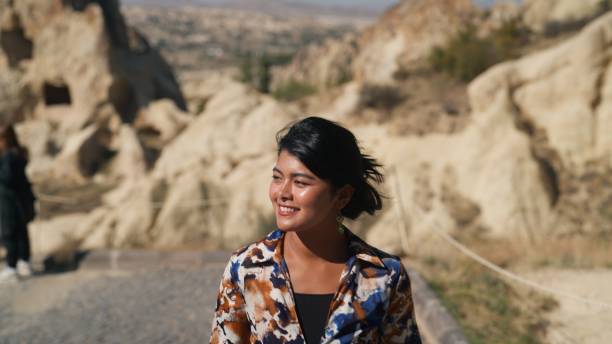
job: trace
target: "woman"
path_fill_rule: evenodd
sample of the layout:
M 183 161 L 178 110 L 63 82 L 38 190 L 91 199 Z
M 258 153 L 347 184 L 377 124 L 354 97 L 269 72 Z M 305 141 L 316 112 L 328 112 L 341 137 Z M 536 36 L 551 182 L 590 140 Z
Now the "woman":
M 7 265 L 0 273 L 0 282 L 15 281 L 18 273 L 23 276 L 32 275 L 29 263 L 30 255 L 30 245 L 27 227 L 27 223 L 31 218 L 31 211 L 34 200 L 30 184 L 25 173 L 25 167 L 27 163 L 27 152 L 19 143 L 16 134 L 12 125 L 2 125 L 0 129 L 0 235 L 6 250 L 6 261 Z
M 416 323 L 408 275 L 398 258 L 371 247 L 349 231 L 342 223 L 343 217 L 354 219 L 364 212 L 372 214 L 383 206 L 381 196 L 371 182 L 382 183 L 383 177 L 376 161 L 360 152 L 356 139 L 351 132 L 335 123 L 318 117 L 309 117 L 294 124 L 283 134 L 278 136 L 278 155 L 269 189 L 269 196 L 275 211 L 277 229 L 262 240 L 242 248 L 233 254 L 226 268 L 220 285 L 210 343 L 421 343 Z

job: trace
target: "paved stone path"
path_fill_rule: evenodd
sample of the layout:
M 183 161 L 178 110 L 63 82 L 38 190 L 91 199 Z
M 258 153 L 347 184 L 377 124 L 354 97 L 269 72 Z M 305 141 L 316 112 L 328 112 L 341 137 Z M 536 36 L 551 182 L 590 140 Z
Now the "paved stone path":
M 0 343 L 202 343 L 208 341 L 218 281 L 223 269 L 223 264 L 213 264 L 195 268 L 186 267 L 180 268 L 174 267 L 148 268 L 144 270 L 122 271 L 79 271 L 35 277 L 16 286 L 0 285 Z
M 61 344 L 80 343 L 208 343 L 218 283 L 229 255 L 224 252 L 124 252 L 96 252 L 88 255 L 77 270 L 67 272 L 42 274 L 24 280 L 17 284 L 0 284 L 0 344 L 27 343 Z M 456 325 L 418 275 L 413 274 L 413 291 L 417 308 L 417 319 L 427 343 L 465 343 Z

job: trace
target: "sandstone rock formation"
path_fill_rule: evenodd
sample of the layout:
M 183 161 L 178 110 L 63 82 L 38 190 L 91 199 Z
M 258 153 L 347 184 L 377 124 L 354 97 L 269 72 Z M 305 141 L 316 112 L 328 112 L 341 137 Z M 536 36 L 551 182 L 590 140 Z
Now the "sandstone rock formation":
M 279 84 L 292 78 L 315 86 L 320 90 L 353 79 L 361 83 L 384 84 L 393 82 L 397 74 L 405 71 L 405 69 L 418 67 L 429 54 L 432 47 L 445 43 L 448 37 L 474 18 L 479 11 L 470 0 L 418 0 L 416 1 L 402 1 L 387 12 L 373 25 L 362 33 L 357 39 L 347 38 L 343 40 L 329 41 L 318 47 L 310 47 L 298 54 L 290 66 L 275 73 L 275 83 Z
M 401 188 L 411 233 L 417 237 L 431 233 L 434 229 L 464 231 L 471 229 L 498 236 L 521 238 L 527 242 L 542 240 L 548 235 L 610 231 L 609 200 L 612 196 L 612 183 L 608 177 L 612 152 L 612 108 L 608 103 L 612 100 L 610 54 L 612 50 L 612 12 L 591 24 L 574 38 L 548 50 L 496 66 L 476 79 L 469 87 L 473 121 L 462 133 L 445 137 L 436 135 L 423 138 L 385 138 L 384 128 L 367 128 L 362 134 L 378 152 L 384 151 L 384 162 L 398 167 Z M 383 222 L 367 234 L 370 240 L 392 250 L 401 251 L 396 234 L 389 234 L 388 225 Z M 460 198 L 460 202 L 445 202 L 448 197 Z M 599 190 L 594 190 L 593 185 L 599 185 Z
M 312 45 L 299 51 L 294 58 L 289 66 L 283 67 L 276 70 L 273 79 L 272 89 L 277 89 L 293 81 L 299 82 L 311 85 L 321 91 L 341 84 L 351 79 L 353 74 L 352 67 L 353 60 L 358 53 L 356 37 L 352 34 L 346 36 L 339 40 L 333 39 L 329 39 L 321 45 Z
M 18 0 L 4 4 L 0 26 L 0 43 L 7 62 L 6 70 L 0 73 L 1 99 L 10 99 L 7 103 L 3 102 L 1 117 L 3 121 L 15 122 L 34 118 L 49 121 L 54 129 L 49 136 L 49 144 L 60 150 L 75 148 L 63 146 L 69 139 L 73 142 L 84 134 L 78 133 L 86 127 L 92 127 L 95 132 L 110 131 L 112 135 L 118 134 L 107 123 L 112 122 L 132 123 L 140 109 L 156 100 L 166 98 L 172 100 L 179 109 L 186 110 L 186 104 L 170 68 L 156 51 L 149 46 L 144 37 L 132 28 L 127 27 L 119 11 L 118 1 L 70 1 L 52 0 L 48 1 Z M 45 161 L 44 156 L 35 156 L 31 168 L 42 173 L 45 166 L 36 166 L 38 161 Z M 99 158 L 91 167 L 100 167 L 106 162 Z M 72 170 L 84 169 L 73 164 Z M 81 177 L 89 175 L 80 173 Z M 63 155 L 72 154 L 67 151 Z
M 376 24 L 364 32 L 360 39 L 360 51 L 355 60 L 354 69 L 355 78 L 367 83 L 382 84 L 392 82 L 394 78 L 394 74 L 404 68 L 410 68 L 422 62 L 429 54 L 432 48 L 445 42 L 449 36 L 468 23 L 478 11 L 470 0 L 443 0 L 429 1 L 419 0 L 417 1 L 403 1 L 383 15 Z
M 523 5 L 523 21 L 530 29 L 538 33 L 553 34 L 557 32 L 582 26 L 588 21 L 612 8 L 612 1 L 606 0 L 585 0 L 581 1 L 565 0 L 527 0 Z
M 153 170 L 140 178 L 124 179 L 122 184 L 105 195 L 103 205 L 88 215 L 72 233 L 72 238 L 84 249 L 112 247 L 174 247 L 196 243 L 209 242 L 218 247 L 234 247 L 238 243 L 254 240 L 275 226 L 271 218 L 272 209 L 267 198 L 267 188 L 276 154 L 275 147 L 275 132 L 295 118 L 271 98 L 258 94 L 244 85 L 228 79 L 214 79 L 201 83 L 202 93 L 211 88 L 218 90 L 209 100 L 204 111 L 197 117 L 177 136 L 165 146 Z
M 388 22 L 364 35 L 353 65 L 354 80 L 319 96 L 327 102 L 313 113 L 339 120 L 356 132 L 367 152 L 380 159 L 387 168 L 386 194 L 392 196 L 379 218 L 364 218 L 354 227 L 372 243 L 395 254 L 424 248 L 435 230 L 464 234 L 512 238 L 526 242 L 537 242 L 549 235 L 609 231 L 612 208 L 612 110 L 612 70 L 609 63 L 612 52 L 612 13 L 602 16 L 573 38 L 547 50 L 495 66 L 473 81 L 469 87 L 470 116 L 458 131 L 398 132 L 393 122 L 381 123 L 353 117 L 364 84 L 391 81 L 398 69 L 415 65 L 435 39 L 423 42 L 417 32 L 446 19 L 456 28 L 462 21 L 462 13 L 470 13 L 471 3 L 439 1 L 454 9 L 455 22 L 421 2 L 404 2 L 388 14 Z M 63 161 L 77 175 L 96 170 L 81 151 L 115 152 L 112 170 L 123 182 L 104 196 L 103 205 L 81 218 L 59 218 L 54 222 L 76 227 L 67 236 L 60 230 L 48 232 L 50 237 L 67 237 L 80 248 L 121 247 L 175 247 L 191 243 L 208 242 L 219 247 L 233 248 L 259 237 L 274 227 L 266 191 L 275 157 L 275 133 L 299 115 L 294 105 L 287 106 L 225 77 L 211 77 L 205 80 L 189 82 L 185 89 L 193 118 L 165 100 L 150 102 L 126 122 L 112 107 L 100 106 L 96 119 L 79 122 L 79 130 L 61 141 L 46 122 L 30 121 L 19 130 L 40 133 L 43 138 L 29 141 L 36 151 L 56 151 L 54 162 Z M 411 20 L 400 15 L 421 9 L 433 22 L 412 21 L 404 31 L 400 27 Z M 307 80 L 325 84 L 332 80 L 327 73 L 298 74 Z M 410 110 L 399 106 L 394 115 L 408 114 Z M 33 232 L 50 230 L 38 222 Z M 431 37 L 444 37 L 442 28 Z M 62 142 L 60 150 L 48 142 Z M 47 108 L 46 116 L 58 116 Z

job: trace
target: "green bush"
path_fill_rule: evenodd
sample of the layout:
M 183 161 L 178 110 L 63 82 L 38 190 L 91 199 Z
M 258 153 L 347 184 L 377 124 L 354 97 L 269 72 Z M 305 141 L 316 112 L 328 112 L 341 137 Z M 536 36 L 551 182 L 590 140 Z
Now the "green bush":
M 435 70 L 447 73 L 453 77 L 465 81 L 470 81 L 489 67 L 499 62 L 518 57 L 520 48 L 527 42 L 527 31 L 515 20 L 507 22 L 488 36 L 483 38 L 477 36 L 477 28 L 473 25 L 468 25 L 449 40 L 445 47 L 436 47 L 430 52 L 429 62 Z
M 309 84 L 295 80 L 291 80 L 283 84 L 282 84 L 274 90 L 272 94 L 274 98 L 283 101 L 294 101 L 304 97 L 316 93 L 316 88 Z
M 351 81 L 353 78 L 352 71 L 348 68 L 342 68 L 339 73 L 339 77 L 335 81 L 334 86 L 339 86 Z
M 292 54 L 269 54 L 265 53 L 261 54 L 255 54 L 248 52 L 241 56 L 238 62 L 240 74 L 238 78 L 240 81 L 251 85 L 256 88 L 259 92 L 266 93 L 270 93 L 271 75 L 271 68 L 274 66 L 283 65 L 289 63 L 292 58 Z

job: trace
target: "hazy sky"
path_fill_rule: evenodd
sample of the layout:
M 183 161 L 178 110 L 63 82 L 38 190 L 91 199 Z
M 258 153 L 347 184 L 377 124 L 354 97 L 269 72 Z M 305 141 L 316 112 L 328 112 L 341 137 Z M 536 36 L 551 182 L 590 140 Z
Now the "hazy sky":
M 359 7 L 382 8 L 386 8 L 393 4 L 397 3 L 397 0 L 289 0 L 289 2 L 298 2 L 311 4 L 324 5 L 330 5 L 353 6 Z
M 388 7 L 393 4 L 398 2 L 398 0 L 288 0 L 291 2 L 299 2 L 315 4 L 326 5 L 358 6 L 363 6 L 375 8 L 384 8 Z M 489 6 L 497 2 L 507 1 L 516 2 L 522 2 L 522 0 L 474 0 L 475 3 L 482 6 Z

